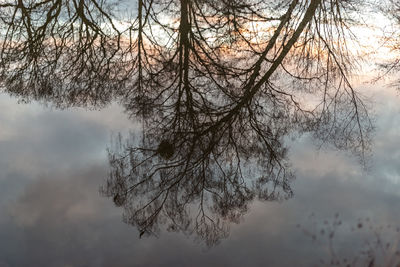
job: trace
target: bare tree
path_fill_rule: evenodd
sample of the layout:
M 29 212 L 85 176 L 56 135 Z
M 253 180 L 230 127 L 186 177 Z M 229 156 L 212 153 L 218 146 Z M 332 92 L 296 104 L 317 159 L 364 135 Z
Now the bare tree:
M 368 147 L 368 133 L 371 129 L 366 108 L 348 79 L 356 60 L 346 45 L 355 39 L 350 30 L 351 18 L 358 10 L 357 1 L 287 0 L 276 1 L 159 0 L 138 0 L 134 18 L 123 17 L 112 3 L 90 0 L 68 1 L 1 1 L 1 85 L 6 91 L 29 98 L 51 100 L 60 106 L 67 105 L 104 104 L 115 98 L 124 104 L 128 113 L 142 121 L 143 130 L 124 141 L 120 137 L 109 153 L 111 169 L 109 178 L 102 191 L 125 209 L 125 221 L 138 227 L 141 234 L 155 233 L 166 223 L 170 230 L 194 233 L 211 245 L 227 235 L 229 222 L 237 222 L 248 209 L 248 205 L 255 197 L 265 200 L 283 199 L 293 196 L 289 181 L 293 178 L 286 156 L 285 138 L 295 133 L 310 132 L 322 140 L 331 142 L 340 148 L 353 150 L 361 156 Z
M 109 101 L 114 91 L 120 88 L 124 67 L 119 58 L 121 53 L 120 44 L 120 33 L 114 23 L 111 4 L 107 4 L 103 1 L 88 1 L 76 0 L 70 1 L 56 0 L 44 1 L 0 1 L 0 34 L 1 38 L 0 65 L 0 76 L 2 88 L 12 94 L 25 97 L 26 100 L 33 99 L 42 99 L 54 101 L 60 106 L 94 104 L 101 104 Z
M 397 77 L 398 73 L 400 69 L 400 44 L 399 40 L 400 24 L 400 2 L 397 0 L 389 0 L 387 1 L 382 1 L 378 7 L 384 13 L 386 18 L 390 24 L 390 28 L 388 24 L 382 31 L 382 38 L 381 42 L 382 46 L 390 50 L 390 57 L 379 58 L 378 65 L 383 72 L 375 80 L 386 78 L 391 75 L 392 81 L 391 85 L 399 89 L 400 87 L 400 81 Z

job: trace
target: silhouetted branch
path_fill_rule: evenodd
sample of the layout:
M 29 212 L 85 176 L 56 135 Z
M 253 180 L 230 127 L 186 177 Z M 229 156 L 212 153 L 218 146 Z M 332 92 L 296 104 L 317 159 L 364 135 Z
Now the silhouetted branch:
M 140 133 L 124 141 L 120 137 L 109 151 L 110 176 L 102 191 L 125 209 L 125 221 L 138 227 L 141 234 L 157 232 L 161 225 L 168 225 L 170 230 L 195 233 L 211 245 L 227 235 L 229 222 L 238 222 L 255 196 L 264 200 L 278 200 L 291 197 L 293 193 L 289 185 L 294 175 L 290 171 L 284 139 L 294 133 L 312 132 L 316 137 L 344 149 L 351 149 L 362 156 L 368 146 L 371 127 L 366 108 L 350 82 L 349 74 L 354 66 L 355 58 L 348 49 L 348 43 L 355 39 L 350 30 L 351 14 L 357 11 L 357 1 L 292 0 L 270 1 L 246 0 L 242 1 L 212 0 L 137 0 L 136 18 L 122 17 L 114 1 L 76 0 L 9 1 L 0 1 L 0 85 L 3 90 L 28 100 L 33 99 L 51 101 L 61 108 L 73 105 L 102 106 L 113 100 L 121 101 L 130 116 L 141 120 L 143 127 Z

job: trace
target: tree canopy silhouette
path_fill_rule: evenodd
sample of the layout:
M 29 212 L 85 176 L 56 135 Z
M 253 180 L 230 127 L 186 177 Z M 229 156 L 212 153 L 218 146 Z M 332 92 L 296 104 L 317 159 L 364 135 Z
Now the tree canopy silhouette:
M 343 149 L 349 149 L 361 155 L 367 150 L 371 127 L 366 107 L 351 84 L 349 76 L 355 65 L 356 57 L 348 47 L 356 39 L 350 29 L 359 10 L 359 3 L 355 0 L 285 0 L 275 1 L 241 0 L 138 0 L 128 14 L 121 1 L 77 0 L 7 1 L 0 1 L 0 85 L 3 90 L 27 100 L 33 99 L 51 101 L 61 108 L 73 105 L 101 106 L 113 100 L 119 100 L 131 116 L 141 120 L 143 129 L 124 140 L 120 136 L 109 151 L 111 169 L 109 179 L 101 191 L 125 209 L 125 221 L 138 227 L 141 234 L 157 233 L 161 225 L 167 225 L 170 230 L 196 234 L 211 245 L 227 235 L 229 222 L 237 222 L 248 209 L 248 205 L 253 199 L 274 200 L 292 197 L 290 181 L 293 177 L 286 155 L 285 139 L 292 134 L 308 132 Z

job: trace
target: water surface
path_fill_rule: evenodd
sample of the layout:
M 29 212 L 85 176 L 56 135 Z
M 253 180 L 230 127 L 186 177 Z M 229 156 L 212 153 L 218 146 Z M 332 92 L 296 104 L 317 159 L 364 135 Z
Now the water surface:
M 229 236 L 214 247 L 209 248 L 193 236 L 163 231 L 156 237 L 140 237 L 136 228 L 122 222 L 123 209 L 114 205 L 112 199 L 102 196 L 98 191 L 108 177 L 109 169 L 106 150 L 114 136 L 119 133 L 126 134 L 136 126 L 116 103 L 100 110 L 88 110 L 81 108 L 58 110 L 33 102 L 28 104 L 20 103 L 6 94 L 0 96 L 1 115 L 0 120 L 0 266 L 295 266 L 308 266 L 319 263 L 319 259 L 330 260 L 327 238 L 319 230 L 327 227 L 323 222 L 333 223 L 337 212 L 341 223 L 334 237 L 335 252 L 342 257 L 354 257 L 364 246 L 364 241 L 373 238 L 367 227 L 359 227 L 360 221 L 373 227 L 386 226 L 380 232 L 383 238 L 392 243 L 400 236 L 386 227 L 400 225 L 398 213 L 400 209 L 400 153 L 398 142 L 400 135 L 400 98 L 394 89 L 374 86 L 366 90 L 374 98 L 376 115 L 376 130 L 372 146 L 373 154 L 367 157 L 366 170 L 356 157 L 348 152 L 333 150 L 329 146 L 318 150 L 313 139 L 306 135 L 291 143 L 289 156 L 296 178 L 292 185 L 295 197 L 285 201 L 271 202 L 254 202 L 239 224 L 232 224 Z M 311 236 L 316 233 L 316 242 Z

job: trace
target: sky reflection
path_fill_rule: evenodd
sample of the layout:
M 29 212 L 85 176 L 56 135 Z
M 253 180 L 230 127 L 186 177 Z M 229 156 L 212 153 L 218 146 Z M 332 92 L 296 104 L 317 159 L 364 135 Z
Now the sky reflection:
M 332 218 L 337 211 L 343 221 L 343 233 L 338 238 L 339 252 L 352 251 L 354 239 L 348 229 L 356 224 L 359 218 L 370 218 L 373 223 L 400 225 L 400 219 L 396 211 L 400 209 L 400 174 L 398 141 L 400 133 L 400 99 L 393 89 L 369 89 L 376 100 L 377 128 L 367 172 L 362 168 L 357 159 L 345 152 L 332 150 L 327 148 L 317 151 L 312 139 L 306 136 L 291 145 L 290 155 L 297 178 L 293 183 L 294 198 L 281 202 L 253 203 L 242 223 L 231 226 L 230 236 L 215 248 L 205 248 L 203 244 L 181 234 L 162 232 L 158 238 L 154 237 L 139 239 L 137 230 L 121 222 L 122 209 L 114 206 L 111 199 L 100 196 L 99 188 L 108 176 L 106 149 L 112 135 L 121 132 L 126 133 L 132 126 L 122 111 L 115 105 L 100 111 L 87 111 L 83 109 L 54 110 L 35 104 L 16 104 L 16 100 L 2 94 L 0 100 L 3 111 L 0 115 L 1 126 L 0 137 L 0 225 L 0 266 L 219 266 L 223 265 L 230 266 L 308 266 L 327 256 L 323 247 L 312 242 L 296 225 L 311 229 L 314 222 Z M 314 220 L 308 217 L 314 212 Z

